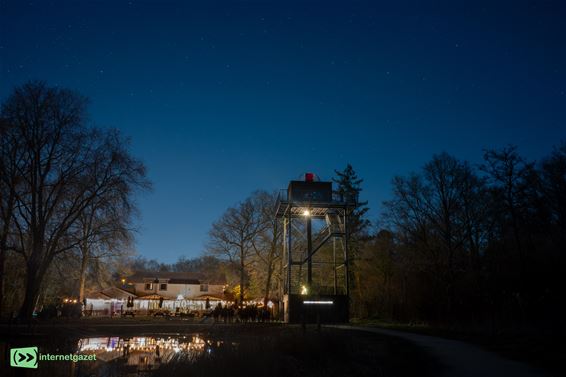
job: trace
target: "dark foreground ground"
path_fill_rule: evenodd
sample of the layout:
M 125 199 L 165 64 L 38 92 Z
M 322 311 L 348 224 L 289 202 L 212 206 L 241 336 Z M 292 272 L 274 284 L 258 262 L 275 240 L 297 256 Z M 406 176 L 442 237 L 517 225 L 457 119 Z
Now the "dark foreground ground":
M 484 328 L 475 328 L 471 326 L 433 326 L 425 324 L 415 324 L 395 323 L 380 321 L 359 320 L 352 323 L 357 327 L 373 327 L 381 329 L 392 330 L 399 336 L 403 333 L 416 334 L 445 339 L 450 339 L 476 345 L 482 349 L 498 355 L 503 358 L 527 364 L 533 367 L 546 372 L 550 375 L 566 376 L 566 363 L 564 362 L 566 353 L 566 339 L 564 335 L 564 323 L 548 323 L 543 332 L 540 325 L 536 332 L 534 329 L 518 331 L 513 328 L 497 328 L 497 331 L 488 331 Z
M 410 341 L 424 350 L 438 361 L 443 367 L 438 369 L 439 377 L 499 377 L 503 376 L 524 377 L 541 377 L 564 376 L 558 372 L 542 368 L 520 361 L 507 358 L 474 344 L 457 340 L 426 335 L 383 329 L 385 328 L 342 325 L 338 327 L 354 330 L 394 336 Z
M 38 345 L 41 353 L 46 351 L 64 353 L 77 351 L 78 339 L 102 336 L 130 337 L 135 336 L 189 336 L 197 334 L 205 339 L 212 339 L 214 344 L 222 344 L 210 352 L 189 355 L 180 353 L 156 369 L 144 374 L 155 376 L 288 376 L 418 376 L 423 377 L 440 375 L 442 371 L 439 363 L 423 349 L 411 342 L 398 337 L 367 332 L 323 327 L 320 332 L 314 327 L 308 327 L 305 333 L 300 326 L 291 326 L 280 324 L 200 324 L 177 321 L 116 319 L 99 321 L 87 320 L 14 327 L 0 326 L 0 342 L 1 358 L 0 376 L 93 376 L 97 375 L 116 376 L 127 374 L 117 360 L 90 364 L 84 362 L 74 363 L 66 361 L 40 362 L 38 369 L 9 368 L 9 347 Z M 127 375 L 140 375 L 136 372 Z

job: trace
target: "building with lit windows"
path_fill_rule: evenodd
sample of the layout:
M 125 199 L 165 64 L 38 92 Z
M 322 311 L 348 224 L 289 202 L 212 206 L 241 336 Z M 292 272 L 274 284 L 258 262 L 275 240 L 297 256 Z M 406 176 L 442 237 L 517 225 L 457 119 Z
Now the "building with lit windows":
M 207 302 L 210 309 L 220 303 L 227 305 L 227 299 L 224 293 L 227 287 L 225 282 L 207 280 L 195 274 L 180 272 L 137 272 L 132 275 L 122 279 L 120 287 L 114 287 L 86 295 L 85 315 L 118 315 L 130 310 L 137 314 L 151 314 L 157 311 L 163 311 L 175 314 L 207 310 Z M 128 296 L 133 298 L 133 305 L 131 309 L 127 307 Z

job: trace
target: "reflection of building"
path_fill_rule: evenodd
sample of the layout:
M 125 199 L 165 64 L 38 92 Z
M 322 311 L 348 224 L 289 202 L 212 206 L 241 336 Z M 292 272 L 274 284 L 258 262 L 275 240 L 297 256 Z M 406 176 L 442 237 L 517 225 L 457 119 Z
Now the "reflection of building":
M 78 353 L 85 354 L 95 354 L 97 361 L 101 361 L 106 363 L 115 361 L 120 363 L 122 369 L 120 374 L 135 375 L 141 372 L 153 370 L 163 363 L 167 362 L 177 353 L 183 353 L 196 356 L 212 345 L 211 341 L 206 342 L 203 338 L 198 335 L 189 336 L 160 338 L 148 337 L 134 337 L 130 338 L 108 337 L 86 338 L 79 340 L 78 349 Z
M 85 309 L 87 314 L 100 315 L 108 315 L 127 311 L 127 300 L 129 296 L 134 298 L 133 310 L 137 313 L 145 313 L 159 309 L 160 302 L 162 309 L 180 313 L 197 310 L 206 310 L 207 299 L 212 308 L 220 301 L 224 306 L 226 302 L 224 295 L 226 284 L 222 282 L 205 280 L 193 274 L 180 272 L 138 272 L 122 281 L 122 288 L 113 287 L 102 291 L 87 295 L 86 301 L 87 305 Z

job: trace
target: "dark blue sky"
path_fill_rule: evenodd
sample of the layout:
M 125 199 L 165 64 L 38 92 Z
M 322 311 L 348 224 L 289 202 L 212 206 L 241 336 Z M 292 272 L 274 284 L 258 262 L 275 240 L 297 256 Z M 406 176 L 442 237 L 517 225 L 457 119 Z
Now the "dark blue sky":
M 93 123 L 105 127 L 116 127 L 132 138 L 132 151 L 146 163 L 155 191 L 138 198 L 142 215 L 137 245 L 140 255 L 170 262 L 182 255 L 195 256 L 201 252 L 210 224 L 226 209 L 256 189 L 279 189 L 304 171 L 314 171 L 327 180 L 349 161 L 365 180 L 364 197 L 370 202 L 372 218 L 378 215 L 381 202 L 389 197 L 391 177 L 418 169 L 435 153 L 443 151 L 479 163 L 483 149 L 516 143 L 523 154 L 532 159 L 548 154 L 553 146 L 566 137 L 566 8 L 563 1 L 408 2 L 316 1 L 65 1 L 0 1 L 0 99 L 4 100 L 13 87 L 33 78 L 77 90 L 91 99 L 90 111 Z

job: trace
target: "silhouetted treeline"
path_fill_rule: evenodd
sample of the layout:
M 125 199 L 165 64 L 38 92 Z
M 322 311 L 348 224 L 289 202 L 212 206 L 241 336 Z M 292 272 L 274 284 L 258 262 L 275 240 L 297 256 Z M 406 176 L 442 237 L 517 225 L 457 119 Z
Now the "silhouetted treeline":
M 528 161 L 520 155 L 515 147 L 485 151 L 483 164 L 475 166 L 444 153 L 435 156 L 419 172 L 393 178 L 392 199 L 384 203 L 384 211 L 380 230 L 365 243 L 355 261 L 355 272 L 362 283 L 357 288 L 363 294 L 354 294 L 354 311 L 358 316 L 407 321 L 424 321 L 440 323 L 471 322 L 484 326 L 528 326 L 548 324 L 554 327 L 565 320 L 564 293 L 566 270 L 566 143 L 562 143 L 547 157 L 537 162 Z

